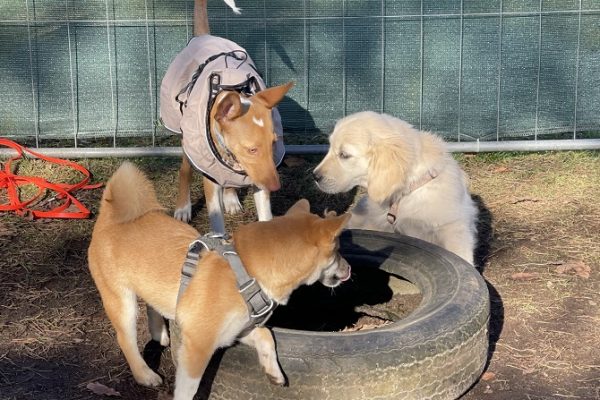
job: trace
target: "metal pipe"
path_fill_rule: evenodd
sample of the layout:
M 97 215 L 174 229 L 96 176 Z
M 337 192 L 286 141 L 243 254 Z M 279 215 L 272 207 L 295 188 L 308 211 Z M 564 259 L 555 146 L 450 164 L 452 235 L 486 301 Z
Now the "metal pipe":
M 572 140 L 509 141 L 489 142 L 476 141 L 464 142 L 453 142 L 447 143 L 448 151 L 453 152 L 462 152 L 473 153 L 503 151 L 546 151 L 569 150 L 600 150 L 600 139 L 582 139 Z M 40 148 L 34 150 L 44 155 L 63 158 L 104 158 L 108 157 L 127 158 L 150 157 L 180 157 L 182 152 L 180 147 L 146 147 L 114 148 L 110 147 L 102 148 L 80 148 Z M 307 155 L 324 154 L 328 151 L 329 145 L 286 145 L 286 153 L 292 155 Z M 0 158 L 8 158 L 17 154 L 11 149 L 0 149 Z

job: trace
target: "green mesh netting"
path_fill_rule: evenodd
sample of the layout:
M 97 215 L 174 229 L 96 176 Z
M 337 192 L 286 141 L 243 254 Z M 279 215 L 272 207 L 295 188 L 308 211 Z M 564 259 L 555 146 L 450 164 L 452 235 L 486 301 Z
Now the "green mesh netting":
M 566 131 L 571 135 L 600 128 L 600 0 L 422 0 L 373 1 L 359 0 L 237 0 L 244 13 L 237 17 L 219 0 L 210 0 L 209 5 L 212 33 L 237 41 L 248 50 L 270 85 L 293 80 L 298 83 L 280 107 L 286 131 L 312 138 L 316 132 L 329 132 L 338 118 L 353 112 L 367 109 L 387 112 L 453 140 L 495 140 L 509 137 L 553 134 Z M 41 143 L 50 138 L 122 137 L 163 135 L 167 133 L 158 123 L 158 96 L 161 79 L 170 61 L 191 36 L 193 0 L 1 0 L 0 5 L 0 136 L 37 137 Z

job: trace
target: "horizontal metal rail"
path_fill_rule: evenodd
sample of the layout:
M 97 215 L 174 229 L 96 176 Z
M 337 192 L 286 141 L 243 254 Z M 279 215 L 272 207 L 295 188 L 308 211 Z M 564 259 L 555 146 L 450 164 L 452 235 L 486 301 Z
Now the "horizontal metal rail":
M 510 141 L 500 141 L 484 142 L 480 141 L 470 142 L 451 142 L 446 145 L 450 152 L 479 153 L 484 152 L 509 151 L 523 152 L 573 150 L 600 150 L 600 139 L 571 139 L 567 140 Z M 79 148 L 39 148 L 34 150 L 44 155 L 63 158 L 105 158 L 109 157 L 124 158 L 153 157 L 180 157 L 182 153 L 181 147 L 142 147 L 120 148 L 116 147 L 98 148 Z M 324 154 L 328 151 L 329 145 L 286 145 L 286 153 L 290 155 L 297 155 Z M 0 158 L 8 158 L 17 154 L 11 149 L 0 149 Z

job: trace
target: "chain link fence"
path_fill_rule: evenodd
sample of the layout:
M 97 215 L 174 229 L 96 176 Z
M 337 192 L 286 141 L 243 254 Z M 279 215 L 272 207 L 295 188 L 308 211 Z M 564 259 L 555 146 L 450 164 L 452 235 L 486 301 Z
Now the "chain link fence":
M 513 149 L 518 138 L 517 148 L 600 148 L 600 0 L 303 0 L 237 0 L 243 14 L 237 16 L 219 0 L 209 0 L 209 13 L 212 33 L 236 41 L 248 50 L 269 86 L 294 80 L 297 84 L 280 106 L 289 145 L 322 144 L 338 118 L 357 111 L 372 110 L 393 114 L 422 129 L 434 131 L 455 144 L 455 149 Z M 161 127 L 158 114 L 160 82 L 171 60 L 186 44 L 192 34 L 193 0 L 3 0 L 0 4 L 0 135 L 42 147 L 83 148 L 165 147 L 178 144 L 178 138 Z M 300 147 L 296 151 L 322 151 L 324 147 Z

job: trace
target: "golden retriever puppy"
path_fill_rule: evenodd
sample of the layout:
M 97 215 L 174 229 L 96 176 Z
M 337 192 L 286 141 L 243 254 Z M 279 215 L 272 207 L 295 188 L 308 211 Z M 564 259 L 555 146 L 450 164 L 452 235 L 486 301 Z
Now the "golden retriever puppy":
M 445 248 L 473 264 L 474 250 L 476 242 L 476 229 L 477 209 L 468 191 L 468 178 L 448 152 L 442 139 L 430 133 L 419 131 L 406 122 L 389 115 L 372 112 L 359 112 L 339 120 L 329 139 L 330 148 L 326 156 L 314 171 L 314 178 L 319 188 L 328 193 L 346 192 L 357 186 L 365 188 L 368 194 L 361 198 L 352 212 L 349 228 L 396 232 L 425 240 Z

